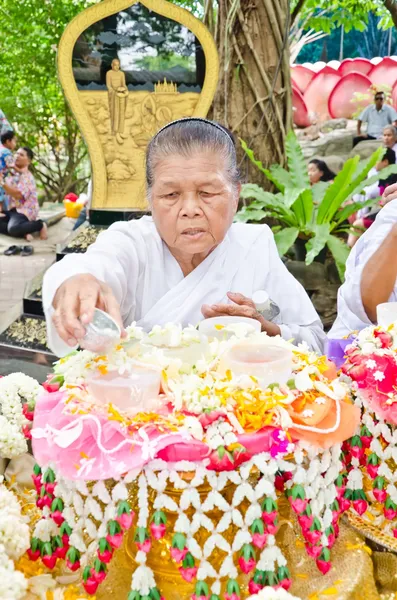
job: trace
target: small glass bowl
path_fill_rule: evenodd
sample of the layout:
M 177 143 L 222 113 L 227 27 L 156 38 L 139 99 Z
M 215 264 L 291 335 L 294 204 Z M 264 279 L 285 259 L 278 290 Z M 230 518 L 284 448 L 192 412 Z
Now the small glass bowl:
M 131 416 L 139 412 L 146 412 L 157 411 L 160 404 L 159 397 L 161 378 L 161 374 L 160 370 L 137 364 L 133 366 L 132 370 L 121 375 L 116 371 L 111 371 L 105 375 L 96 375 L 90 378 L 87 382 L 87 389 L 96 402 L 101 405 L 112 404 L 118 408 L 127 415 Z
M 93 320 L 87 325 L 85 325 L 86 333 L 80 342 L 81 347 L 96 353 L 102 353 L 108 350 L 120 339 L 121 333 L 120 327 L 112 317 L 107 313 L 95 307 Z
M 254 377 L 258 380 L 259 387 L 266 388 L 272 384 L 285 384 L 291 377 L 293 369 L 293 361 L 292 352 L 287 348 L 268 343 L 260 343 L 243 341 L 234 345 L 230 349 L 226 351 L 222 358 L 222 366 L 224 370 L 229 369 L 235 375 L 248 375 Z

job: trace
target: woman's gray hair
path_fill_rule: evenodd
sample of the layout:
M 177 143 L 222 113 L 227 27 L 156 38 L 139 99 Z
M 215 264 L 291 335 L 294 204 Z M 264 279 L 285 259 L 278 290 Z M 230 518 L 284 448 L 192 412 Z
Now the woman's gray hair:
M 160 130 L 152 139 L 148 145 L 146 155 L 146 179 L 147 191 L 149 199 L 154 180 L 154 174 L 155 168 L 159 161 L 172 155 L 180 155 L 187 158 L 196 152 L 210 151 L 224 158 L 225 168 L 229 182 L 236 188 L 240 179 L 234 140 L 232 135 L 228 130 L 217 123 L 205 119 L 195 118 L 187 118 L 170 123 Z
M 397 137 L 397 129 L 394 125 L 390 124 L 391 125 L 386 125 L 383 129 L 383 134 L 386 130 L 390 130 L 396 139 Z

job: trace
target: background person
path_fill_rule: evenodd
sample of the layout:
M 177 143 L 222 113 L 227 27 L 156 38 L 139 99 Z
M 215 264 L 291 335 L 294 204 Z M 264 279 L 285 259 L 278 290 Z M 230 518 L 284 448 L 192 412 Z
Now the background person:
M 393 125 L 389 125 L 384 128 L 383 133 L 383 143 L 386 148 L 390 148 L 391 149 L 396 153 L 396 158 L 397 156 L 397 130 L 395 126 Z
M 324 161 L 318 159 L 314 159 L 309 162 L 308 169 L 310 184 L 313 185 L 318 182 L 321 181 L 327 182 L 335 180 L 336 175 L 328 166 Z
M 15 149 L 16 145 L 16 136 L 14 132 L 9 130 L 0 135 L 0 139 L 1 143 L 0 148 L 0 177 L 5 176 L 9 170 L 15 166 L 14 161 L 13 153 Z M 0 212 L 7 209 L 6 196 L 3 188 L 0 186 Z
M 353 147 L 363 140 L 371 140 L 380 139 L 382 136 L 384 128 L 388 125 L 397 125 L 397 111 L 391 106 L 385 104 L 385 94 L 382 92 L 377 92 L 374 97 L 374 104 L 367 106 L 361 114 L 357 122 L 357 135 L 353 140 Z M 365 133 L 361 131 L 363 123 L 367 123 L 367 129 Z
M 352 228 L 348 238 L 348 245 L 352 248 L 355 244 L 362 233 L 372 225 L 383 204 L 381 200 L 381 203 L 373 208 L 369 207 L 365 207 L 358 211 L 356 220 L 355 218 Z M 353 202 L 364 202 L 371 199 L 375 199 L 381 196 L 387 187 L 397 181 L 397 173 L 385 179 L 382 179 L 364 188 L 363 192 L 353 197 Z M 396 163 L 396 153 L 391 148 L 387 148 L 382 158 L 368 173 L 368 178 L 375 176 L 384 169 Z
M 263 330 L 270 336 L 280 335 L 285 339 L 306 342 L 313 350 L 322 351 L 324 339 L 322 324 L 304 289 L 287 270 L 279 257 L 272 232 L 268 226 L 233 223 L 241 190 L 234 140 L 228 131 L 216 123 L 198 118 L 189 118 L 170 123 L 158 132 L 148 145 L 146 161 L 147 194 L 153 216 L 136 220 L 116 223 L 100 235 L 84 255 L 66 257 L 47 271 L 43 284 L 43 300 L 50 346 L 58 356 L 68 353 L 85 334 L 85 325 L 92 320 L 94 307 L 101 308 L 113 316 L 122 328 L 134 322 L 148 331 L 156 324 L 163 325 L 169 322 L 196 325 L 201 319 L 225 315 L 249 317 L 259 321 Z M 267 321 L 257 310 L 251 298 L 257 290 L 266 290 L 281 310 L 276 322 Z
M 34 178 L 29 168 L 33 159 L 33 153 L 31 149 L 27 147 L 21 147 L 17 152 L 15 156 L 15 164 L 19 172 L 5 178 L 0 176 L 0 186 L 4 189 L 9 207 L 4 216 L 0 218 L 0 233 L 16 237 L 26 238 L 30 242 L 32 238 L 32 233 L 39 232 L 41 240 L 47 239 L 47 225 L 38 219 L 39 207 L 37 196 L 37 191 Z

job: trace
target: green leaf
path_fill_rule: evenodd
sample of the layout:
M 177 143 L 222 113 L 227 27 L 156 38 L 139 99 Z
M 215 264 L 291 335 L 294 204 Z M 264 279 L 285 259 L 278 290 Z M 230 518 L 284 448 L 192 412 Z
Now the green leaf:
M 331 182 L 326 182 L 320 181 L 313 185 L 311 189 L 312 189 L 313 203 L 316 205 L 320 204 L 328 187 L 331 185 Z
M 306 265 L 311 265 L 315 257 L 319 254 L 326 244 L 330 235 L 330 223 L 319 225 L 314 225 L 311 230 L 315 235 L 306 243 L 306 247 L 307 253 L 305 261 Z
M 243 184 L 240 194 L 240 197 L 244 199 L 254 199 L 257 204 L 253 205 L 256 207 L 260 206 L 268 209 L 270 214 L 274 215 L 275 217 L 283 220 L 285 224 L 293 226 L 297 224 L 297 220 L 293 211 L 284 205 L 284 197 L 281 195 L 276 195 L 266 191 L 256 184 Z M 247 207 L 244 213 L 250 209 Z
M 362 208 L 376 206 L 381 198 L 379 196 L 378 198 L 369 200 L 362 202 L 356 202 L 349 204 L 339 211 L 337 213 L 335 216 L 335 220 L 332 225 L 331 229 L 335 229 L 339 225 L 348 219 L 352 215 Z
M 243 149 L 246 154 L 251 161 L 260 171 L 266 175 L 267 174 L 267 170 L 263 165 L 261 161 L 256 159 L 253 150 L 249 148 L 245 141 L 241 139 L 240 138 L 240 142 Z
M 249 207 L 245 207 L 235 215 L 235 222 L 243 222 L 245 223 L 250 222 L 261 222 L 266 216 L 270 216 L 271 213 L 262 209 L 252 209 Z
M 295 188 L 291 189 L 287 188 L 289 189 L 285 189 L 284 196 L 284 203 L 289 209 L 294 204 L 301 194 L 305 192 L 305 190 L 303 189 L 297 189 Z
M 290 176 L 294 187 L 302 189 L 310 188 L 310 184 L 307 165 L 303 153 L 303 151 L 295 134 L 292 129 L 288 134 L 286 138 L 285 144 L 288 164 Z
M 344 241 L 334 235 L 332 235 L 328 238 L 327 245 L 334 259 L 340 278 L 343 283 L 346 265 L 346 262 L 350 252 L 350 249 Z
M 336 212 L 340 207 L 349 197 L 350 188 L 349 183 L 352 179 L 356 170 L 360 158 L 357 156 L 348 160 L 341 171 L 339 172 L 334 181 L 327 189 L 317 211 L 317 224 L 329 223 L 332 219 Z
M 265 174 L 270 181 L 280 190 L 278 191 L 284 192 L 288 188 L 293 188 L 294 186 L 290 173 L 280 165 L 275 164 L 270 167 L 270 171 L 265 169 Z
M 291 208 L 294 212 L 299 223 L 304 230 L 307 224 L 310 224 L 312 220 L 313 210 L 313 198 L 311 189 L 305 189 L 299 196 Z
M 354 177 L 354 185 L 356 185 L 361 181 L 367 178 L 369 172 L 383 156 L 385 151 L 384 147 L 380 147 L 367 159 L 359 162 Z
M 360 193 L 366 187 L 378 182 L 379 180 L 383 180 L 388 178 L 391 174 L 397 174 L 397 165 L 391 165 L 380 171 L 375 175 L 360 182 L 356 183 L 354 188 L 350 190 L 349 194 L 348 199 L 354 195 Z
M 286 228 L 274 234 L 274 237 L 278 252 L 281 257 L 284 256 L 293 245 L 297 238 L 299 234 L 299 228 L 293 227 L 289 227 L 291 228 Z

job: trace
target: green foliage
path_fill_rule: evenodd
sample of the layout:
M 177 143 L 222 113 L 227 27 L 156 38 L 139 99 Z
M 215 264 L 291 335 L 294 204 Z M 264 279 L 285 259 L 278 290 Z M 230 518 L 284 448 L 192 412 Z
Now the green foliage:
M 360 208 L 376 204 L 376 199 L 363 202 L 351 202 L 352 197 L 356 194 L 360 194 L 364 188 L 380 179 L 384 179 L 397 172 L 397 165 L 390 166 L 368 179 L 368 173 L 382 157 L 384 149 L 380 148 L 368 159 L 360 163 L 358 155 L 346 161 L 342 170 L 331 183 L 320 182 L 310 186 L 306 165 L 300 145 L 292 131 L 287 136 L 286 147 L 289 171 L 279 166 L 273 166 L 268 170 L 261 168 L 262 172 L 271 180 L 278 189 L 278 193 L 265 192 L 260 186 L 252 184 L 242 185 L 241 198 L 251 201 L 249 205 L 242 208 L 237 215 L 237 220 L 245 222 L 261 222 L 269 216 L 277 220 L 281 227 L 276 228 L 275 239 L 280 255 L 286 254 L 298 237 L 306 239 L 306 264 L 310 265 L 323 248 L 327 246 L 334 259 L 342 281 L 349 248 L 340 236 L 347 231 L 346 220 Z M 257 164 L 252 152 L 244 143 L 244 149 L 252 161 Z
M 392 23 L 389 11 L 386 8 L 383 0 L 306 0 L 298 15 L 299 20 L 303 22 L 308 29 L 312 29 L 329 33 L 334 29 L 343 26 L 346 33 L 354 29 L 362 32 L 366 29 L 368 22 L 369 14 L 373 14 L 381 18 L 380 25 L 383 29 L 392 27 Z M 299 1 L 300 0 L 292 0 L 291 5 L 292 14 Z
M 2 0 L 0 10 L 0 106 L 18 133 L 19 143 L 32 147 L 36 152 L 35 175 L 38 183 L 44 189 L 46 198 L 60 199 L 71 189 L 79 190 L 84 181 L 82 169 L 87 153 L 75 121 L 68 108 L 57 79 L 56 70 L 56 51 L 59 40 L 66 26 L 74 16 L 89 4 L 94 3 L 89 0 L 25 0 L 21 3 L 10 0 Z

